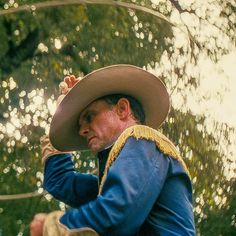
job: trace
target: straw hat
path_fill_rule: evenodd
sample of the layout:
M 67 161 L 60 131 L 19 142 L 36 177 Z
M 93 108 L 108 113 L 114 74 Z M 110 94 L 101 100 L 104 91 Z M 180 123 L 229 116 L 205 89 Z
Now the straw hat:
M 111 94 L 123 94 L 132 96 L 138 100 L 142 105 L 145 113 L 146 121 L 146 125 L 156 129 L 161 125 L 168 115 L 170 104 L 169 96 L 166 88 L 162 81 L 154 75 L 138 67 L 131 65 L 119 64 L 105 67 L 87 74 L 83 79 L 76 84 L 64 98 L 59 105 L 52 119 L 49 135 L 50 141 L 55 148 L 61 151 L 71 151 L 88 149 L 86 142 L 79 134 L 78 127 L 78 119 L 82 110 L 92 102 L 100 97 Z

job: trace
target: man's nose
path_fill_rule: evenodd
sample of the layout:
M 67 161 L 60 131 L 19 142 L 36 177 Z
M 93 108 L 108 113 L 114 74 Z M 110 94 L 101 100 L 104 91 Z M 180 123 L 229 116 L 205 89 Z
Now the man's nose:
M 80 136 L 85 137 L 89 132 L 89 126 L 86 124 L 82 125 L 81 125 L 79 129 L 79 135 L 82 135 Z

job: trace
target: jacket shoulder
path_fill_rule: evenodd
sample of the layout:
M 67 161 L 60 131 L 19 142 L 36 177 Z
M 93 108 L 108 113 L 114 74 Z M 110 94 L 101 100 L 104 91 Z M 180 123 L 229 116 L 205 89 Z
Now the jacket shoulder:
M 178 160 L 182 165 L 188 175 L 189 175 L 189 172 L 186 165 L 175 146 L 167 137 L 160 132 L 150 127 L 143 125 L 135 125 L 126 129 L 119 137 L 113 146 L 110 152 L 106 165 L 104 173 L 103 179 L 100 186 L 100 193 L 103 186 L 106 176 L 108 170 L 119 154 L 124 146 L 128 138 L 132 137 L 138 140 L 141 139 L 148 140 L 154 142 L 159 150 L 164 154 L 169 156 L 174 159 Z
M 111 151 L 112 154 L 113 152 L 113 155 L 117 156 L 125 144 L 127 140 L 129 137 L 133 137 L 138 140 L 139 139 L 143 139 L 148 140 L 154 142 L 161 152 L 175 159 L 179 159 L 182 163 L 182 159 L 176 147 L 175 146 L 165 135 L 158 131 L 150 127 L 142 125 L 136 125 L 128 128 L 123 132 L 115 143 Z

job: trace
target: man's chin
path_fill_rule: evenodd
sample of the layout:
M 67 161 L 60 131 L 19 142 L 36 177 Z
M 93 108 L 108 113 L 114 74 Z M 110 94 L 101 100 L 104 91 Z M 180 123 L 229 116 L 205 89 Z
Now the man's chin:
M 104 150 L 105 148 L 106 147 L 94 146 L 96 145 L 93 145 L 89 146 L 90 151 L 95 155 L 99 152 Z
M 91 145 L 93 144 L 89 145 L 88 145 L 90 150 L 94 155 L 98 153 L 100 150 L 100 148 L 95 145 Z

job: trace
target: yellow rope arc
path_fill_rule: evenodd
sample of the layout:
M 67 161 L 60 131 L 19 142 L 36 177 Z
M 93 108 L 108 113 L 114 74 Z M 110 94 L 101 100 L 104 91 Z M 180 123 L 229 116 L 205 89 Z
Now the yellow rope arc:
M 51 0 L 53 1 L 48 1 L 35 3 L 30 5 L 28 4 L 19 6 L 15 8 L 11 8 L 3 10 L 0 10 L 0 16 L 26 11 L 31 12 L 42 9 L 50 7 L 57 7 L 71 5 L 107 5 L 125 8 L 144 12 L 145 13 L 152 15 L 168 23 L 173 27 L 177 28 L 186 35 L 187 35 L 191 43 L 195 44 L 200 48 L 200 44 L 196 41 L 190 32 L 187 26 L 183 27 L 174 23 L 170 21 L 170 19 L 161 13 L 155 10 L 139 5 L 132 3 L 127 3 L 119 1 L 111 0 L 66 0 L 68 1 L 60 0 Z
M 175 24 L 171 22 L 168 18 L 159 12 L 148 8 L 146 7 L 131 3 L 127 3 L 119 1 L 109 0 L 66 0 L 68 1 L 60 0 L 54 0 L 52 1 L 40 2 L 29 5 L 28 4 L 24 5 L 22 5 L 16 8 L 12 8 L 4 10 L 0 10 L 0 16 L 16 13 L 24 11 L 30 11 L 30 12 L 45 8 L 52 7 L 57 7 L 61 6 L 82 4 L 87 5 L 91 4 L 102 5 L 108 5 L 126 8 L 145 12 L 146 13 L 153 15 L 167 22 L 173 26 L 175 26 Z

